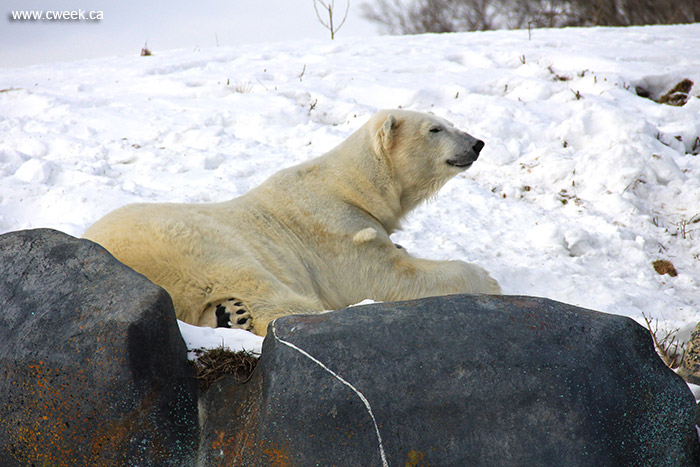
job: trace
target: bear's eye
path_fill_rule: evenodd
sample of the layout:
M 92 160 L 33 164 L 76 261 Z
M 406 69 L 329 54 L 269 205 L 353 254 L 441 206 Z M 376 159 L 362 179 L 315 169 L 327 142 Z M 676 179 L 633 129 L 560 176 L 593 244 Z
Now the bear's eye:
M 432 133 L 436 133 L 442 131 L 442 128 L 438 127 L 433 127 L 428 130 Z

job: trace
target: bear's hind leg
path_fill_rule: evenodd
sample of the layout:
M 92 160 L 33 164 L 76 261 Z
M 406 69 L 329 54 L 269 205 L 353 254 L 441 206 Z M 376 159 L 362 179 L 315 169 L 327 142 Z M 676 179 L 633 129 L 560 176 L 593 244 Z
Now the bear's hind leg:
M 198 308 L 199 312 L 191 322 L 199 326 L 216 327 L 228 327 L 247 330 L 261 336 L 265 336 L 269 322 L 279 317 L 286 315 L 316 313 L 323 310 L 323 306 L 317 298 L 311 295 L 302 295 L 297 293 L 274 276 L 261 268 L 225 264 L 216 266 L 210 265 L 206 269 L 206 275 L 201 284 L 212 284 L 202 288 L 206 295 Z
M 236 298 L 230 298 L 212 302 L 208 304 L 200 317 L 198 324 L 200 326 L 232 328 L 236 329 L 251 330 L 253 326 L 252 317 L 248 308 L 243 302 Z

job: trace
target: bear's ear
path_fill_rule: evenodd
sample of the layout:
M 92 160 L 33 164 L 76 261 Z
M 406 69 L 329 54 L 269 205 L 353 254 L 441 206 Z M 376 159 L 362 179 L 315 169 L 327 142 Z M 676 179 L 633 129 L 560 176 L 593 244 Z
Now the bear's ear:
M 386 151 L 390 149 L 393 143 L 394 131 L 397 125 L 397 120 L 393 115 L 389 114 L 384 122 L 378 131 L 376 145 L 377 143 L 377 150 L 382 149 Z

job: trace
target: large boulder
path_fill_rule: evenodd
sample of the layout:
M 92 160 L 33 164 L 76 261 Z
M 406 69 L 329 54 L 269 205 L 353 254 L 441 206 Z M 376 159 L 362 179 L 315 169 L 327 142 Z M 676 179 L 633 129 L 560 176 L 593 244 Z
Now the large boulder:
M 224 379 L 201 397 L 197 413 L 197 389 L 169 297 L 163 290 L 115 260 L 98 245 L 49 230 L 14 232 L 0 236 L 0 387 L 4 398 L 0 410 L 0 459 L 3 466 L 37 465 L 244 466 L 303 465 L 432 465 L 683 466 L 700 465 L 700 448 L 694 424 L 696 406 L 688 387 L 655 355 L 648 331 L 627 318 L 589 311 L 544 299 L 521 297 L 456 296 L 364 306 L 321 315 L 284 317 L 271 324 L 258 368 L 245 385 Z
M 678 373 L 688 382 L 696 385 L 700 385 L 700 324 L 699 322 L 695 329 L 692 333 L 686 347 L 684 355 Z
M 179 332 L 170 298 L 165 291 L 117 261 L 101 246 L 51 230 L 16 231 L 0 236 L 0 389 L 3 402 L 0 406 L 0 457 L 2 466 L 50 465 L 54 467 L 83 465 L 104 466 L 129 465 L 154 466 L 178 466 L 193 465 L 198 443 L 197 386 L 186 358 L 186 349 Z
M 590 311 L 549 300 L 524 297 L 451 296 L 400 303 L 375 304 L 320 315 L 283 317 L 271 323 L 257 370 L 245 386 L 225 381 L 210 389 L 201 400 L 205 417 L 200 465 L 272 466 L 277 465 L 326 465 L 555 466 L 700 466 L 700 447 L 694 421 L 696 408 L 692 394 L 681 378 L 668 369 L 655 354 L 648 331 L 628 318 Z

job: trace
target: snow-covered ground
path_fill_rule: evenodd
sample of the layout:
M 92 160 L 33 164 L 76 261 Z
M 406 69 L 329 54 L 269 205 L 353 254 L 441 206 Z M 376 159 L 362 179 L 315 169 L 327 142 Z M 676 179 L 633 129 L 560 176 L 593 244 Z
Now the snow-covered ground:
M 226 200 L 244 193 L 281 168 L 312 158 L 335 146 L 381 107 L 434 112 L 487 143 L 475 167 L 448 183 L 437 197 L 411 214 L 394 240 L 419 257 L 472 261 L 490 270 L 507 293 L 543 296 L 600 311 L 656 320 L 662 330 L 679 329 L 679 339 L 685 340 L 700 318 L 700 155 L 700 108 L 700 99 L 694 98 L 682 108 L 663 105 L 637 95 L 639 87 L 658 97 L 686 77 L 697 83 L 691 94 L 700 96 L 700 24 L 684 26 L 542 30 L 512 31 L 299 42 L 162 52 L 150 57 L 128 56 L 0 70 L 0 232 L 48 226 L 78 236 L 99 217 L 123 204 L 148 201 L 205 202 Z M 191 345 L 227 343 L 249 349 L 260 341 L 229 330 L 182 329 Z M 651 263 L 661 259 L 673 262 L 679 276 L 657 275 Z

